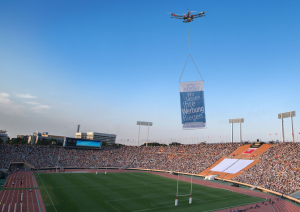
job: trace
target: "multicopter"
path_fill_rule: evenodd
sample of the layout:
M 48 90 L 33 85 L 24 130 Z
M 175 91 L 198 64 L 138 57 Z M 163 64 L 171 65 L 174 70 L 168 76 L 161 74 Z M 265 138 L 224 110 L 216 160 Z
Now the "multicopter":
M 199 13 L 194 15 L 190 13 L 194 12 L 198 12 L 196 11 L 191 11 L 187 10 L 188 13 L 184 15 L 179 15 L 172 13 L 171 14 L 171 18 L 182 19 L 183 19 L 183 23 L 188 23 L 192 21 L 194 21 L 195 18 L 197 18 L 205 16 L 204 13 L 205 15 L 205 11 Z

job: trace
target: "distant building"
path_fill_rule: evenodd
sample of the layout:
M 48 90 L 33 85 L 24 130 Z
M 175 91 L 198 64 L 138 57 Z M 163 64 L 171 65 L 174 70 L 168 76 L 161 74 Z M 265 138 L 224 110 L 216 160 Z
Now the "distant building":
M 109 134 L 93 132 L 81 133 L 83 132 L 79 132 L 75 134 L 76 139 L 77 138 L 93 140 L 105 142 L 108 144 L 115 144 L 116 139 L 116 135 L 114 134 Z
M 7 134 L 5 133 L 8 131 L 4 130 L 0 130 L 0 138 L 4 141 L 2 142 L 6 142 L 9 138 Z
M 65 136 L 49 135 L 48 132 L 41 132 L 43 133 L 37 132 L 33 132 L 33 135 L 18 135 L 17 138 L 20 138 L 28 141 L 28 145 L 29 144 L 33 145 L 37 143 L 38 140 L 46 139 L 47 140 L 54 139 L 58 142 L 63 143 L 64 141 Z
M 31 135 L 33 136 L 28 136 L 28 144 L 33 145 L 37 142 L 36 138 L 37 140 L 37 136 Z
M 87 139 L 87 133 L 79 132 L 78 131 L 75 135 L 75 138 Z
M 41 136 L 41 133 L 39 132 L 33 132 L 33 135 L 17 135 L 17 138 L 20 138 L 26 140 L 27 137 L 27 140 L 28 144 L 32 145 L 36 144 L 36 143 L 38 140 L 38 136 Z
M 38 132 L 33 132 L 33 136 L 40 136 L 41 134 L 41 133 L 37 131 Z M 45 131 L 44 133 L 46 133 Z

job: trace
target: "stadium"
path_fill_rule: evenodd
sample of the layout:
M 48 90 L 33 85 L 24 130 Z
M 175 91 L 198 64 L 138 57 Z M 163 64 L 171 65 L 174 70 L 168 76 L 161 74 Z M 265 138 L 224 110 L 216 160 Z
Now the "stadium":
M 249 144 L 241 143 L 226 143 L 158 146 L 121 146 L 117 147 L 109 146 L 98 149 L 55 147 L 1 144 L 0 149 L 0 162 L 2 171 L 8 173 L 8 177 L 1 181 L 3 185 L 0 193 L 1 211 L 118 211 L 245 211 L 299 211 L 299 193 L 300 185 L 298 168 L 299 164 L 297 155 L 300 149 L 299 143 L 272 143 L 254 142 Z
M 300 1 L 264 0 L 241 1 L 231 0 L 206 0 L 166 1 L 142 0 L 86 1 L 82 0 L 20 1 L 4 1 L 0 2 L 0 212 L 212 212 L 300 212 L 300 120 L 296 116 L 300 103 L 299 94 L 300 62 Z

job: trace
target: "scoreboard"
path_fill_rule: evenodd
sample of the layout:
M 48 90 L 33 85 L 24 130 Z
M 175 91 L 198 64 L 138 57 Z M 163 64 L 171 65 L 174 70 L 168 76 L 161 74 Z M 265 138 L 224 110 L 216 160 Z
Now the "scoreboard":
M 66 137 L 65 138 L 63 146 L 65 147 L 74 148 L 89 148 L 100 149 L 101 147 L 102 141 L 98 141 L 92 140 L 76 138 Z

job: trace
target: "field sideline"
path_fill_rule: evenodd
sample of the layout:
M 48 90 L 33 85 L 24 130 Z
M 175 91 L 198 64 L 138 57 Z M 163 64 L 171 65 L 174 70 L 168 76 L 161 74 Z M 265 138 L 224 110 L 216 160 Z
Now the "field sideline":
M 235 193 L 229 190 L 219 189 L 193 184 L 193 202 L 190 206 L 188 202 L 191 184 L 187 182 L 179 181 L 179 195 L 187 195 L 178 197 L 179 202 L 177 207 L 174 206 L 177 184 L 176 180 L 149 173 L 139 172 L 124 172 L 122 173 L 97 173 L 63 173 L 35 174 L 46 208 L 47 212 L 66 211 L 116 211 L 120 212 L 131 211 L 137 212 L 146 211 L 153 211 L 157 212 L 164 211 L 213 211 L 240 205 L 246 205 L 263 201 L 261 198 Z

